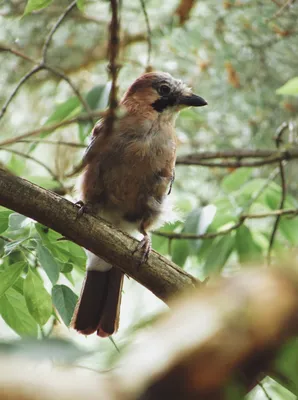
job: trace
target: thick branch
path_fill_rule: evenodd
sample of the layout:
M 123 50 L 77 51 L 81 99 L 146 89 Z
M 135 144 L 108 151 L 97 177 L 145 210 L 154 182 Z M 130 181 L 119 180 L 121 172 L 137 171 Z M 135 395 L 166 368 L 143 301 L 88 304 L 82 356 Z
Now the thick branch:
M 177 266 L 157 253 L 152 251 L 147 262 L 139 268 L 137 255 L 133 258 L 132 253 L 137 244 L 136 240 L 131 238 L 126 234 L 117 230 L 109 224 L 90 215 L 84 215 L 77 220 L 77 206 L 52 192 L 43 189 L 21 178 L 12 175 L 0 169 L 0 204 L 37 221 L 53 229 L 69 239 L 82 246 L 114 265 L 119 267 L 127 274 L 152 291 L 156 296 L 165 301 L 172 295 L 186 287 L 195 285 L 196 280 Z

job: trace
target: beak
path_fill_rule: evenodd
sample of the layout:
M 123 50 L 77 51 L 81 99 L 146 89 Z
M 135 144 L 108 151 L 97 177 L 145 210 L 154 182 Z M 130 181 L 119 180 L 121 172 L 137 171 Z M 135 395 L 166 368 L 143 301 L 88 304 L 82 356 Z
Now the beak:
M 183 95 L 179 96 L 178 103 L 182 105 L 189 106 L 199 107 L 204 106 L 208 104 L 203 98 L 194 94 L 189 94 L 191 95 Z

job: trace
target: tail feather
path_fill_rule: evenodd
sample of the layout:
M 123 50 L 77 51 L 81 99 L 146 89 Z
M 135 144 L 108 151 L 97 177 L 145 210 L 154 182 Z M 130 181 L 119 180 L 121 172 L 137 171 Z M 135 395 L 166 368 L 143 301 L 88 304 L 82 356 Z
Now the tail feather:
M 121 299 L 121 294 L 124 276 L 122 272 L 115 268 L 103 272 L 94 270 L 87 271 L 86 277 L 82 289 L 80 297 L 73 316 L 71 326 L 82 334 L 88 335 L 97 331 L 98 335 L 104 337 L 108 336 L 117 331 L 119 323 L 119 315 Z
M 112 268 L 109 272 L 109 279 L 108 290 L 104 308 L 102 314 L 98 328 L 97 332 L 98 336 L 105 337 L 110 335 L 117 331 L 119 326 L 119 320 L 122 291 L 124 275 L 120 270 L 116 268 Z

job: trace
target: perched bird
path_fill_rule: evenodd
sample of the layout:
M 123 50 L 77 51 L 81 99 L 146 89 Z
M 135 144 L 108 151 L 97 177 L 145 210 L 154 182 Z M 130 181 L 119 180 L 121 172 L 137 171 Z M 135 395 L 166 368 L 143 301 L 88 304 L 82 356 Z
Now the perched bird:
M 179 111 L 186 107 L 207 105 L 206 101 L 192 92 L 182 81 L 174 79 L 169 73 L 154 72 L 141 75 L 129 88 L 120 102 L 120 115 L 114 120 L 112 132 L 107 131 L 109 125 L 106 117 L 94 126 L 91 142 L 84 155 L 83 164 L 85 168 L 81 184 L 83 210 L 92 212 L 132 235 L 136 230 L 144 236 L 137 249 L 142 250 L 141 262 L 147 259 L 150 249 L 150 239 L 147 232 L 162 214 L 164 200 L 170 192 L 173 180 L 176 155 L 175 120 Z M 81 333 L 87 335 L 97 331 L 98 336 L 105 337 L 111 335 L 118 330 L 121 295 L 124 275 L 122 271 L 87 251 L 88 256 L 86 277 L 71 325 Z

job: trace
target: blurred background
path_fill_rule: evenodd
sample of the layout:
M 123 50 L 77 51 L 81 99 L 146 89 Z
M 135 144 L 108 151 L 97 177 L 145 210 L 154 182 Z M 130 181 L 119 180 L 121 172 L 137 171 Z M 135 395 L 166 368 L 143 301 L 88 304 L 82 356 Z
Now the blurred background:
M 118 78 L 119 97 L 140 74 L 150 70 L 166 71 L 183 80 L 208 102 L 208 107 L 184 110 L 177 120 L 178 153 L 181 163 L 176 166 L 176 177 L 171 196 L 180 220 L 165 226 L 152 236 L 154 249 L 172 260 L 190 273 L 202 280 L 220 275 L 228 276 L 245 267 L 246 263 L 274 264 L 277 256 L 289 254 L 298 245 L 298 220 L 294 213 L 277 221 L 270 213 L 282 208 L 294 210 L 298 207 L 297 159 L 298 61 L 298 6 L 296 1 L 220 0 L 170 0 L 162 2 L 156 0 L 120 2 L 119 12 L 121 19 L 119 63 L 121 67 Z M 89 139 L 92 123 L 88 119 L 70 124 L 63 123 L 80 115 L 87 110 L 101 111 L 107 108 L 111 83 L 107 68 L 107 53 L 111 13 L 109 1 L 79 1 L 63 19 L 46 47 L 44 45 L 52 28 L 71 3 L 67 1 L 43 1 L 1 0 L 0 5 L 0 111 L 0 165 L 13 173 L 75 201 L 79 200 L 75 187 L 77 177 L 67 175 L 78 165 Z M 131 279 L 125 283 L 119 332 L 110 340 L 81 336 L 67 328 L 84 276 L 85 252 L 73 243 L 57 242 L 59 235 L 16 213 L 0 208 L 0 270 L 3 274 L 11 266 L 15 267 L 17 279 L 0 299 L 0 339 L 4 342 L 20 336 L 52 337 L 67 341 L 67 347 L 57 340 L 50 351 L 54 359 L 74 362 L 83 367 L 104 371 L 112 368 L 119 355 L 141 329 L 145 331 L 158 314 L 167 308 L 156 297 Z M 264 383 L 272 399 L 291 399 L 296 397 L 269 377 Z M 267 163 L 278 149 L 294 152 L 293 159 L 283 162 Z M 196 159 L 208 165 L 181 165 L 190 153 L 199 155 Z M 44 53 L 46 67 L 33 73 L 20 85 L 24 76 L 40 63 Z M 260 386 L 250 395 L 252 399 L 266 399 L 266 394 Z M 242 214 L 256 215 L 261 213 L 270 215 L 265 218 L 247 218 L 236 227 Z M 215 233 L 213 238 L 184 239 L 183 234 L 202 235 Z M 244 159 L 236 155 L 245 150 L 251 150 L 254 157 Z M 223 158 L 218 153 L 232 150 L 233 157 Z M 33 301 L 42 305 L 41 310 L 32 307 Z M 37 352 L 47 352 L 48 346 L 40 347 Z M 171 233 L 182 234 L 178 239 L 171 238 Z M 265 152 L 260 158 L 259 149 Z M 24 133 L 26 138 L 17 140 Z

